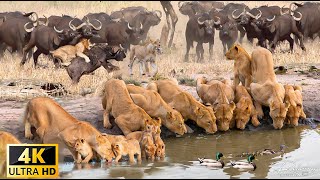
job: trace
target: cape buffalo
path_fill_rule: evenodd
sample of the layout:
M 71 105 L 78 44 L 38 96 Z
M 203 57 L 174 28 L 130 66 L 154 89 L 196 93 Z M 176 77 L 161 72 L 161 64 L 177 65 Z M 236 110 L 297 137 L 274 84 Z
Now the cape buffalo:
M 119 70 L 119 67 L 113 65 L 107 60 L 114 59 L 117 61 L 123 61 L 123 59 L 127 57 L 126 56 L 120 44 L 120 48 L 113 47 L 106 44 L 97 44 L 97 45 L 93 47 L 89 50 L 84 53 L 91 59 L 90 63 L 86 63 L 83 57 L 77 57 L 72 60 L 70 65 L 66 67 L 67 72 L 69 76 L 74 84 L 78 83 L 82 75 L 90 74 L 91 73 L 101 66 L 103 66 L 108 72 L 108 73 L 114 70 Z
M 214 37 L 215 31 L 213 25 L 213 21 L 209 15 L 208 13 L 202 13 L 204 14 L 196 15 L 188 20 L 185 33 L 186 41 L 186 52 L 184 62 L 188 62 L 190 48 L 193 47 L 193 41 L 197 42 L 196 50 L 197 56 L 197 62 L 204 60 L 203 59 L 203 55 L 204 51 L 203 47 L 203 43 L 209 43 L 209 49 L 210 59 L 213 54 Z

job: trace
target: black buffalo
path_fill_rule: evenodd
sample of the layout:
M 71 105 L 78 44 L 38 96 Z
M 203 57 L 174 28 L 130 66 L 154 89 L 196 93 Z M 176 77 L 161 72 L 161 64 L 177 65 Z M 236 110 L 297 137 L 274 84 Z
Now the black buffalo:
M 55 28 L 44 26 L 45 25 L 40 25 L 33 30 L 31 34 L 31 37 L 28 43 L 23 49 L 23 57 L 20 64 L 24 65 L 26 61 L 26 52 L 27 52 L 32 48 L 36 46 L 37 48 L 33 55 L 34 63 L 35 68 L 37 65 L 39 55 L 44 54 L 48 55 L 50 51 L 52 51 L 60 47 L 61 46 L 69 44 L 75 44 L 79 41 L 82 36 L 80 33 L 72 31 L 73 30 L 67 29 L 59 31 L 58 32 Z M 57 62 L 54 63 L 57 64 Z
M 22 54 L 22 50 L 25 45 L 28 41 L 30 37 L 30 34 L 33 28 L 39 25 L 38 18 L 37 14 L 33 12 L 21 15 L 19 12 L 15 12 L 17 13 L 11 13 L 11 15 L 5 17 L 0 27 L 0 44 L 4 44 L 7 46 L 12 48 L 12 52 L 13 52 L 17 51 L 21 56 Z M 36 19 L 34 20 L 28 17 L 32 14 L 36 14 Z M 1 55 L 5 49 L 1 49 Z M 6 48 L 3 45 L 2 48 Z
M 278 16 L 276 17 L 274 16 L 273 20 L 268 24 L 266 25 L 272 35 L 272 42 L 270 43 L 271 51 L 273 52 L 279 40 L 280 41 L 286 40 L 290 43 L 290 47 L 291 53 L 293 50 L 294 40 L 289 36 L 292 34 L 299 38 L 300 44 L 301 49 L 305 51 L 306 50 L 303 43 L 303 36 L 301 32 L 298 29 L 296 25 L 296 20 L 290 15 L 285 15 Z
M 197 56 L 197 62 L 202 61 L 203 59 L 203 55 L 204 51 L 203 47 L 203 43 L 209 43 L 209 50 L 210 58 L 212 57 L 213 53 L 214 37 L 215 33 L 213 20 L 211 18 L 208 13 L 201 13 L 203 14 L 196 15 L 189 19 L 187 23 L 185 34 L 186 42 L 186 52 L 184 61 L 188 62 L 189 60 L 189 52 L 191 47 L 193 47 L 193 41 L 197 42 L 196 50 Z

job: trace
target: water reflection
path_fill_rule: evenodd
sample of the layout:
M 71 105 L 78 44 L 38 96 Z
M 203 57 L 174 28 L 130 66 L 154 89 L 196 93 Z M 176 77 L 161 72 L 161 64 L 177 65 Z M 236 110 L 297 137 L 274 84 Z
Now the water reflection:
M 179 138 L 170 138 L 164 139 L 167 148 L 166 153 L 167 157 L 161 161 L 149 162 L 143 161 L 141 165 L 136 165 L 130 166 L 126 163 L 115 165 L 102 165 L 98 163 L 94 166 L 84 166 L 73 167 L 72 171 L 78 173 L 73 173 L 72 178 L 81 175 L 78 172 L 86 171 L 88 173 L 94 178 L 100 177 L 105 178 L 185 178 L 183 177 L 195 178 L 263 178 L 276 176 L 277 170 L 274 166 L 281 167 L 286 167 L 278 164 L 285 161 L 287 165 L 290 160 L 294 163 L 303 164 L 304 160 L 301 153 L 302 152 L 315 146 L 319 149 L 320 145 L 320 135 L 313 130 L 307 129 L 309 126 L 299 126 L 295 128 L 286 128 L 279 130 L 243 131 L 239 131 L 235 130 L 227 132 L 210 135 L 199 134 L 185 135 Z M 254 160 L 257 166 L 256 171 L 242 171 L 229 166 L 230 160 L 238 160 L 245 159 L 245 157 L 235 157 L 243 152 L 251 152 L 260 151 L 266 148 L 272 149 L 278 151 L 281 145 L 286 145 L 285 153 L 283 156 L 278 154 L 270 155 L 256 156 L 258 160 Z M 224 161 L 227 165 L 222 169 L 215 169 L 197 165 L 197 157 L 215 158 L 216 151 L 224 153 Z M 316 138 L 313 140 L 317 143 L 304 145 L 301 149 L 301 138 L 310 138 L 309 131 L 314 131 Z M 318 168 L 320 161 L 320 157 L 311 164 Z M 312 158 L 312 154 L 304 154 L 308 159 Z M 292 158 L 292 153 L 299 157 Z M 87 171 L 92 168 L 98 171 Z M 300 154 L 294 153 L 300 150 Z M 94 172 L 102 172 L 100 173 L 92 173 Z

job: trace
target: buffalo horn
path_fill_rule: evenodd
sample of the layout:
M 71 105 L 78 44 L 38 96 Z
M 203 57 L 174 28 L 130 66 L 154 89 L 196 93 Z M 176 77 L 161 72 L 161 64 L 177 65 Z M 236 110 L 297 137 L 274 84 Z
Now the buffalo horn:
M 60 30 L 56 29 L 55 25 L 54 28 L 54 30 L 58 33 L 62 33 L 63 31 L 64 30 Z
M 293 15 L 294 20 L 296 21 L 300 21 L 302 18 L 302 14 L 299 12 L 296 13 L 300 14 L 300 17 L 298 18 Z
M 24 26 L 25 31 L 29 33 L 33 31 L 34 27 L 33 27 L 29 29 L 26 27 L 29 23 L 30 23 L 32 22 L 27 22 Z
M 266 18 L 268 19 L 266 20 L 270 22 L 274 20 L 276 16 L 274 15 L 272 19 Z
M 205 21 L 202 21 L 202 22 L 198 19 L 201 17 L 198 17 L 197 21 L 200 25 L 204 24 Z

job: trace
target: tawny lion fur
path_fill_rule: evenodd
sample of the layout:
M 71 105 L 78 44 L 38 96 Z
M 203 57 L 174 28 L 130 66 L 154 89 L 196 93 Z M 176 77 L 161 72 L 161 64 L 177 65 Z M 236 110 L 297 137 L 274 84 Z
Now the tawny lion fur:
M 226 54 L 225 57 L 226 55 L 227 60 L 234 60 L 234 70 L 233 68 L 234 74 L 233 87 L 235 88 L 241 82 L 243 86 L 245 86 L 248 90 L 250 87 L 251 82 L 252 84 L 252 79 L 251 60 L 252 62 L 250 55 L 246 52 L 244 48 L 243 48 L 238 44 L 236 44 L 232 46 Z
M 51 99 L 46 97 L 37 97 L 30 100 L 27 104 L 23 118 L 25 129 L 25 137 L 29 139 L 33 139 L 33 135 L 31 132 L 31 127 L 36 127 L 36 132 L 39 136 L 43 144 L 44 143 L 50 143 L 50 140 L 55 138 L 59 139 L 66 144 L 72 155 L 76 160 L 77 156 L 74 146 L 76 139 L 85 139 L 96 152 L 104 159 L 111 160 L 114 155 L 113 155 L 110 142 L 106 138 L 102 137 L 101 133 L 88 122 L 80 121 L 75 118 L 65 111 L 58 103 Z
M 185 126 L 184 124 L 184 120 L 181 114 L 166 103 L 159 94 L 155 91 L 151 90 L 147 90 L 141 87 L 133 85 L 127 85 L 127 88 L 134 103 L 145 110 L 151 117 L 160 117 L 162 121 L 162 125 L 166 126 L 169 130 L 180 135 L 183 135 L 187 131 Z
M 202 104 L 195 99 L 191 94 L 180 89 L 178 85 L 176 80 L 159 80 L 154 82 L 149 83 L 146 89 L 154 90 L 158 92 L 166 103 L 167 103 L 172 107 L 181 113 L 185 121 L 189 119 L 195 121 L 199 127 L 201 127 L 205 129 L 207 133 L 214 133 L 217 131 L 216 120 L 212 107 L 207 107 Z
M 217 121 L 218 130 L 223 131 L 227 131 L 230 127 L 230 123 L 233 117 L 233 112 L 235 108 L 234 97 L 234 92 L 232 86 L 226 83 L 216 80 L 212 80 L 211 79 L 210 84 L 206 84 L 207 82 L 206 78 L 202 77 L 201 77 L 197 79 L 197 88 L 196 86 L 197 93 L 203 102 L 204 104 L 208 104 L 212 105 L 214 110 Z
M 50 52 L 54 58 L 57 58 L 61 60 L 61 64 L 64 66 L 66 66 L 70 65 L 72 59 L 76 57 L 77 56 L 84 58 L 87 63 L 91 62 L 90 61 L 89 57 L 84 54 L 85 51 L 90 49 L 92 45 L 88 39 L 83 38 L 83 39 L 79 40 L 81 41 L 74 46 L 72 45 L 67 45 L 60 47 L 57 49 L 53 51 L 50 51 Z
M 285 91 L 284 86 L 277 82 L 276 76 L 274 70 L 273 60 L 272 55 L 270 51 L 261 47 L 257 47 L 252 53 L 252 68 L 253 82 L 250 86 L 251 92 L 258 115 L 260 119 L 264 114 L 261 105 L 268 106 L 270 109 L 270 115 L 273 120 L 273 127 L 276 129 L 282 129 L 290 103 L 286 102 L 284 104 Z
M 124 135 L 128 134 L 135 131 L 142 130 L 145 128 L 145 121 L 153 121 L 151 117 L 140 107 L 135 104 L 131 98 L 125 84 L 123 80 L 112 79 L 105 82 L 104 89 L 102 97 L 102 104 L 104 111 L 103 117 L 104 127 L 111 128 L 112 126 L 109 119 L 109 113 L 115 118 L 115 122 L 119 127 L 122 131 Z
M 21 143 L 15 136 L 8 132 L 2 131 L 0 131 L 0 177 L 6 177 L 7 171 L 6 173 L 7 168 L 6 163 L 7 165 L 6 157 L 7 159 L 7 144 L 21 144 Z

